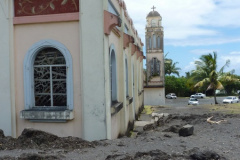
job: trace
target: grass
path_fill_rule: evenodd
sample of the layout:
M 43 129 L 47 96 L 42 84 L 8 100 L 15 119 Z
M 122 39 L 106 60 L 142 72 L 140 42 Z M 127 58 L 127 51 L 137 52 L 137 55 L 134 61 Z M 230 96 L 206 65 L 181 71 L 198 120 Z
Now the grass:
M 234 104 L 229 104 L 213 105 L 204 105 L 204 107 L 214 112 L 214 111 L 219 112 L 221 112 L 229 114 L 240 114 L 240 104 L 238 103 Z
M 144 107 L 143 113 L 147 114 L 148 115 L 152 114 L 153 110 L 152 111 L 152 106 L 147 105 L 145 106 Z

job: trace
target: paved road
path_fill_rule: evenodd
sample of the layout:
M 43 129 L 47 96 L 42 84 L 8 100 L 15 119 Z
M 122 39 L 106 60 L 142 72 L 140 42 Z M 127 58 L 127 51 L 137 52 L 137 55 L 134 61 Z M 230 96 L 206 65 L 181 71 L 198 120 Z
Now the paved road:
M 189 98 L 187 97 L 179 97 L 176 99 L 166 99 L 165 104 L 166 106 L 179 107 L 184 107 L 188 105 L 188 102 Z M 199 101 L 200 106 L 202 104 L 214 104 L 214 97 L 207 97 L 203 99 L 198 99 Z M 222 102 L 225 97 L 217 97 L 217 99 L 218 103 L 222 104 Z

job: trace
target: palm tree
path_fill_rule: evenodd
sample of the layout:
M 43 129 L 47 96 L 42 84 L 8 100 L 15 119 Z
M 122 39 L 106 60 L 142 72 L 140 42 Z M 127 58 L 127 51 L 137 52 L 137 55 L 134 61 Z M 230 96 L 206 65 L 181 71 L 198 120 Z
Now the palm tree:
M 165 55 L 164 63 L 165 65 L 165 74 L 171 75 L 172 74 L 177 74 L 175 75 L 179 76 L 179 70 L 182 70 L 180 68 L 176 67 L 176 64 L 178 64 L 178 62 L 173 63 L 172 59 L 166 58 L 166 57 L 168 53 Z
M 214 98 L 215 104 L 219 104 L 218 103 L 216 99 L 216 89 L 222 89 L 224 88 L 220 81 L 219 80 L 221 77 L 226 76 L 223 71 L 225 67 L 228 67 L 230 63 L 230 60 L 227 60 L 225 64 L 220 70 L 221 71 L 217 72 L 217 52 L 213 52 L 213 54 L 210 53 L 206 55 L 202 55 L 200 58 L 200 61 L 195 61 L 196 66 L 196 70 L 193 71 L 192 76 L 193 74 L 193 79 L 197 82 L 194 87 L 197 88 L 197 87 L 201 87 L 207 84 L 207 90 L 212 89 L 214 93 Z
M 232 92 L 232 91 L 236 91 L 237 87 L 238 89 L 237 85 L 238 86 L 240 81 L 239 80 L 237 76 L 235 74 L 234 76 L 234 71 L 236 70 L 232 70 L 232 71 L 225 73 L 223 73 L 221 77 L 219 79 L 220 82 L 224 85 L 225 89 L 225 90 L 229 96 Z
M 180 68 L 176 67 L 176 64 L 178 64 L 178 62 L 174 62 L 173 64 L 172 60 L 167 63 L 165 63 L 165 74 L 171 75 L 172 74 L 177 74 L 175 75 L 179 76 L 179 70 L 182 70 Z

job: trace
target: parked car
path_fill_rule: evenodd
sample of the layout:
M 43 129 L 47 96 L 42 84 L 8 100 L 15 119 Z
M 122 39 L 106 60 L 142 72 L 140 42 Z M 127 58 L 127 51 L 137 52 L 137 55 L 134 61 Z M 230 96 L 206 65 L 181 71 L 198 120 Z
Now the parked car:
M 196 93 L 196 94 L 189 96 L 192 98 L 205 98 L 207 96 L 205 94 L 201 93 Z
M 190 98 L 188 102 L 188 105 L 198 105 L 199 103 L 198 99 L 194 98 Z
M 177 97 L 175 93 L 170 93 L 166 95 L 166 98 L 171 99 L 177 99 Z
M 223 103 L 239 103 L 239 99 L 235 96 L 230 96 L 226 97 L 224 100 L 223 98 Z

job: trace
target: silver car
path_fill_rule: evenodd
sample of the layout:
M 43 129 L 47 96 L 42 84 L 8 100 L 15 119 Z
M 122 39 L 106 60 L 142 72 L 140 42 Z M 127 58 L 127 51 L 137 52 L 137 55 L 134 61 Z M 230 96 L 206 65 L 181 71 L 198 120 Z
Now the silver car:
M 239 101 L 239 99 L 235 96 L 230 96 L 226 98 L 223 100 L 223 103 L 238 103 Z
M 175 93 L 170 93 L 166 95 L 166 98 L 171 99 L 177 99 L 177 97 Z
M 190 98 L 188 102 L 188 105 L 198 105 L 199 103 L 198 99 L 194 98 Z
M 207 96 L 205 94 L 201 93 L 196 93 L 196 94 L 189 96 L 192 98 L 205 98 Z

